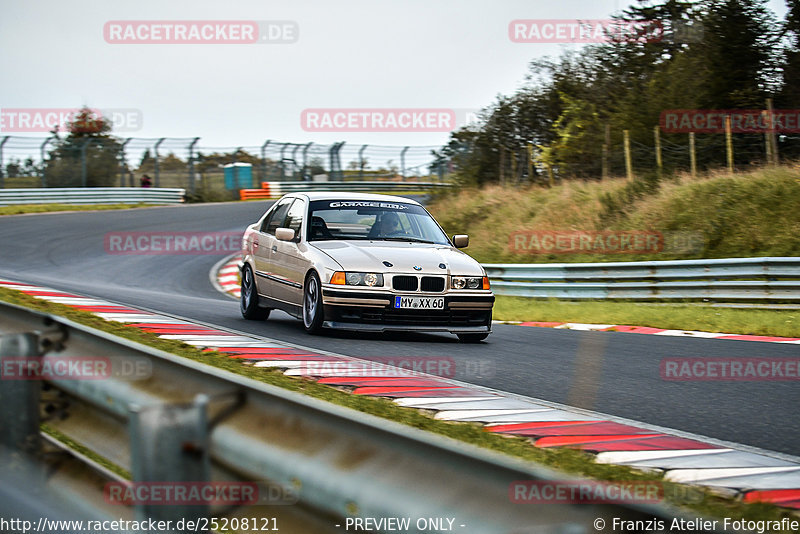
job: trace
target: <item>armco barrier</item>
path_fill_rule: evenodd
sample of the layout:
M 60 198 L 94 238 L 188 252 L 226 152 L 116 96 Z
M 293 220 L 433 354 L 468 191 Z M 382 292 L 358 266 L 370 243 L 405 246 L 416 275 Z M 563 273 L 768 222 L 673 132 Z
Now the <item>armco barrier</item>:
M 507 264 L 484 264 L 495 294 L 537 298 L 671 300 L 693 299 L 792 302 L 800 302 L 800 257 L 764 257 L 665 261 L 594 263 Z
M 262 182 L 262 189 L 242 189 L 239 196 L 243 200 L 257 198 L 278 198 L 287 193 L 302 191 L 321 191 L 325 190 L 355 192 L 395 192 L 399 193 L 413 191 L 425 191 L 450 187 L 453 184 L 433 182 L 402 182 L 380 181 L 338 181 L 308 182 L 275 181 L 271 182 Z
M 0 206 L 9 205 L 36 204 L 134 204 L 138 203 L 153 204 L 176 204 L 184 202 L 185 189 L 179 188 L 146 188 L 106 187 L 90 188 L 40 188 L 0 189 Z
M 197 483 L 225 481 L 256 482 L 284 489 L 300 506 L 210 508 L 137 504 L 133 513 L 139 519 L 179 520 L 229 514 L 251 517 L 284 512 L 314 514 L 317 522 L 344 523 L 345 517 L 452 518 L 459 527 L 452 530 L 469 534 L 532 532 L 564 533 L 593 532 L 598 520 L 640 520 L 683 516 L 679 511 L 655 504 L 517 504 L 508 493 L 514 481 L 564 480 L 571 477 L 520 460 L 292 392 L 126 340 L 55 316 L 48 315 L 0 302 L 0 364 L 6 359 L 36 358 L 44 369 L 55 358 L 104 357 L 113 369 L 122 362 L 145 362 L 150 372 L 145 380 L 129 380 L 117 375 L 98 380 L 48 379 L 46 392 L 38 380 L 0 380 L 0 444 L 11 450 L 11 458 L 29 457 L 33 463 L 47 461 L 39 453 L 40 402 L 47 395 L 53 416 L 66 423 L 71 439 L 129 469 L 135 482 L 191 481 Z M 68 482 L 64 476 L 42 479 L 44 488 L 70 500 L 73 510 L 95 516 L 129 517 L 130 507 L 119 505 L 110 508 L 97 487 L 80 474 Z M 13 500 L 0 500 L 0 512 L 6 517 L 19 510 L 17 501 L 47 509 L 51 504 L 38 495 L 25 499 L 23 485 Z M 7 487 L 17 470 L 7 469 L 0 455 L 0 488 Z M 297 531 L 318 532 L 323 530 L 299 527 Z M 431 531 L 412 526 L 407 532 Z

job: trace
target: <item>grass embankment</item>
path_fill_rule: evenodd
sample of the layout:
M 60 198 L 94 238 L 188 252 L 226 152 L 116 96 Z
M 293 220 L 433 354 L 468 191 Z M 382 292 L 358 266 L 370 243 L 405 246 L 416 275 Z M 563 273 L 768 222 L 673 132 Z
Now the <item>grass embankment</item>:
M 138 203 L 136 204 L 118 204 L 96 205 L 49 204 L 38 204 L 5 206 L 0 206 L 0 216 L 5 215 L 13 215 L 35 213 L 62 212 L 67 211 L 95 211 L 110 210 L 129 209 L 149 207 L 156 207 L 151 204 Z
M 783 166 L 734 175 L 712 174 L 694 179 L 688 176 L 680 176 L 659 181 L 652 178 L 629 182 L 623 179 L 613 179 L 602 182 L 569 181 L 550 189 L 539 186 L 518 188 L 494 186 L 444 193 L 427 207 L 449 234 L 466 233 L 470 235 L 469 254 L 483 263 L 603 262 L 765 256 L 800 256 L 800 167 Z M 650 232 L 664 235 L 664 250 L 646 253 L 619 253 L 597 247 L 578 253 L 533 253 L 538 250 L 528 241 L 520 248 L 513 238 L 516 233 L 541 231 L 592 232 Z M 678 234 L 691 234 L 692 240 L 687 247 L 670 247 L 669 239 Z
M 640 471 L 628 467 L 596 463 L 590 454 L 568 448 L 544 449 L 534 447 L 523 437 L 496 434 L 485 431 L 481 424 L 442 421 L 434 419 L 432 412 L 398 406 L 389 399 L 349 394 L 350 388 L 336 388 L 305 379 L 285 376 L 280 370 L 249 366 L 218 352 L 204 352 L 192 346 L 173 340 L 164 340 L 153 334 L 102 319 L 92 314 L 63 305 L 40 300 L 16 291 L 0 288 L 0 300 L 60 316 L 115 335 L 243 376 L 329 402 L 458 440 L 575 475 L 610 481 L 657 481 L 663 484 L 664 502 L 685 507 L 704 517 L 716 517 L 745 518 L 751 520 L 777 520 L 792 513 L 766 503 L 745 503 L 708 492 L 701 488 L 686 487 L 664 481 L 660 474 Z M 50 427 L 44 427 L 47 433 L 125 477 L 127 472 Z
M 800 166 L 785 166 L 738 174 L 711 173 L 694 179 L 685 175 L 660 179 L 644 178 L 631 183 L 621 178 L 598 182 L 569 181 L 552 188 L 495 186 L 441 194 L 428 208 L 449 234 L 464 233 L 470 234 L 469 254 L 483 263 L 557 263 L 662 260 L 739 257 L 800 256 Z M 793 337 L 800 337 L 800 310 L 746 310 L 703 307 L 686 303 L 660 306 L 625 302 L 571 302 L 499 297 L 494 315 L 497 320 L 579 322 L 638 325 L 668 328 Z M 635 252 L 616 252 L 604 236 L 620 236 L 628 232 L 661 239 L 659 247 L 641 247 Z M 590 235 L 591 247 L 575 246 L 570 236 Z M 554 235 L 567 236 L 560 246 L 554 243 Z M 552 240 L 545 245 L 544 236 Z

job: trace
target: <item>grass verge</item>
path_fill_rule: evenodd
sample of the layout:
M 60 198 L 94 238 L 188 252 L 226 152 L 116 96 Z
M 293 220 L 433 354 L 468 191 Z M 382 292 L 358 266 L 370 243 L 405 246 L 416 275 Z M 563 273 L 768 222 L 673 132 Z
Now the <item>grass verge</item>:
M 474 423 L 461 423 L 436 420 L 431 413 L 395 405 L 390 399 L 352 395 L 347 388 L 336 388 L 320 384 L 310 380 L 285 376 L 280 370 L 259 368 L 246 365 L 221 353 L 207 352 L 174 340 L 164 340 L 153 334 L 105 320 L 92 314 L 63 305 L 36 299 L 18 291 L 0 288 L 0 300 L 69 319 L 99 330 L 243 376 L 329 402 L 458 440 L 577 476 L 582 476 L 611 482 L 656 481 L 663 484 L 665 503 L 685 507 L 697 514 L 706 517 L 757 520 L 779 520 L 783 517 L 792 517 L 792 512 L 764 503 L 746 503 L 718 495 L 702 488 L 690 488 L 664 481 L 661 474 L 639 471 L 628 467 L 596 463 L 592 455 L 568 448 L 544 449 L 534 447 L 523 437 L 496 434 L 485 431 L 482 425 Z M 66 443 L 118 473 L 125 474 L 124 470 L 69 439 Z M 51 429 L 45 428 L 46 432 L 59 439 L 66 437 Z
M 509 321 L 545 321 L 629 325 L 676 329 L 786 337 L 800 337 L 800 310 L 771 310 L 715 308 L 690 304 L 657 304 L 622 302 L 602 302 L 594 301 L 582 302 L 532 299 L 521 297 L 497 296 L 493 314 L 494 320 Z
M 108 210 L 129 209 L 149 207 L 155 207 L 151 204 L 138 203 L 136 204 L 118 204 L 96 205 L 49 204 L 38 204 L 5 206 L 0 206 L 0 216 L 5 215 L 13 215 L 35 213 L 62 212 L 67 211 L 99 211 Z

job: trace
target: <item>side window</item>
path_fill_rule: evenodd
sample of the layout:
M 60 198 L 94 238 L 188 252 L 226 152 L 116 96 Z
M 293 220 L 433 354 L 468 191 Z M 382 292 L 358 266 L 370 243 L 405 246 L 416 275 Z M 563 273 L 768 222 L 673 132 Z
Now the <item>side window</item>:
M 261 231 L 267 233 L 274 235 L 277 228 L 281 227 L 290 205 L 294 199 L 286 199 L 279 204 L 273 211 L 271 215 L 264 221 Z
M 298 199 L 293 203 L 288 211 L 287 216 L 283 225 L 284 227 L 292 229 L 295 231 L 295 241 L 299 241 L 300 235 L 300 231 L 305 211 L 305 202 Z

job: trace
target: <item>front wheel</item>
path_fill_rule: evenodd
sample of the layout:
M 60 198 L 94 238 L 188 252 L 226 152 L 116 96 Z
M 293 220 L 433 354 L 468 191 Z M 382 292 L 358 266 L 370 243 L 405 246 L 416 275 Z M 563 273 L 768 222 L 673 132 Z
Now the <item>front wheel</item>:
M 321 284 L 318 275 L 313 271 L 307 276 L 304 290 L 303 303 L 303 321 L 305 330 L 311 334 L 317 333 L 321 330 L 324 317 L 323 309 Z
M 242 269 L 241 278 L 240 310 L 243 317 L 250 320 L 265 320 L 269 315 L 271 309 L 259 307 L 259 299 L 252 270 L 248 264 Z
M 477 343 L 484 340 L 488 337 L 489 333 L 481 333 L 473 334 L 457 334 L 460 342 L 465 343 Z

